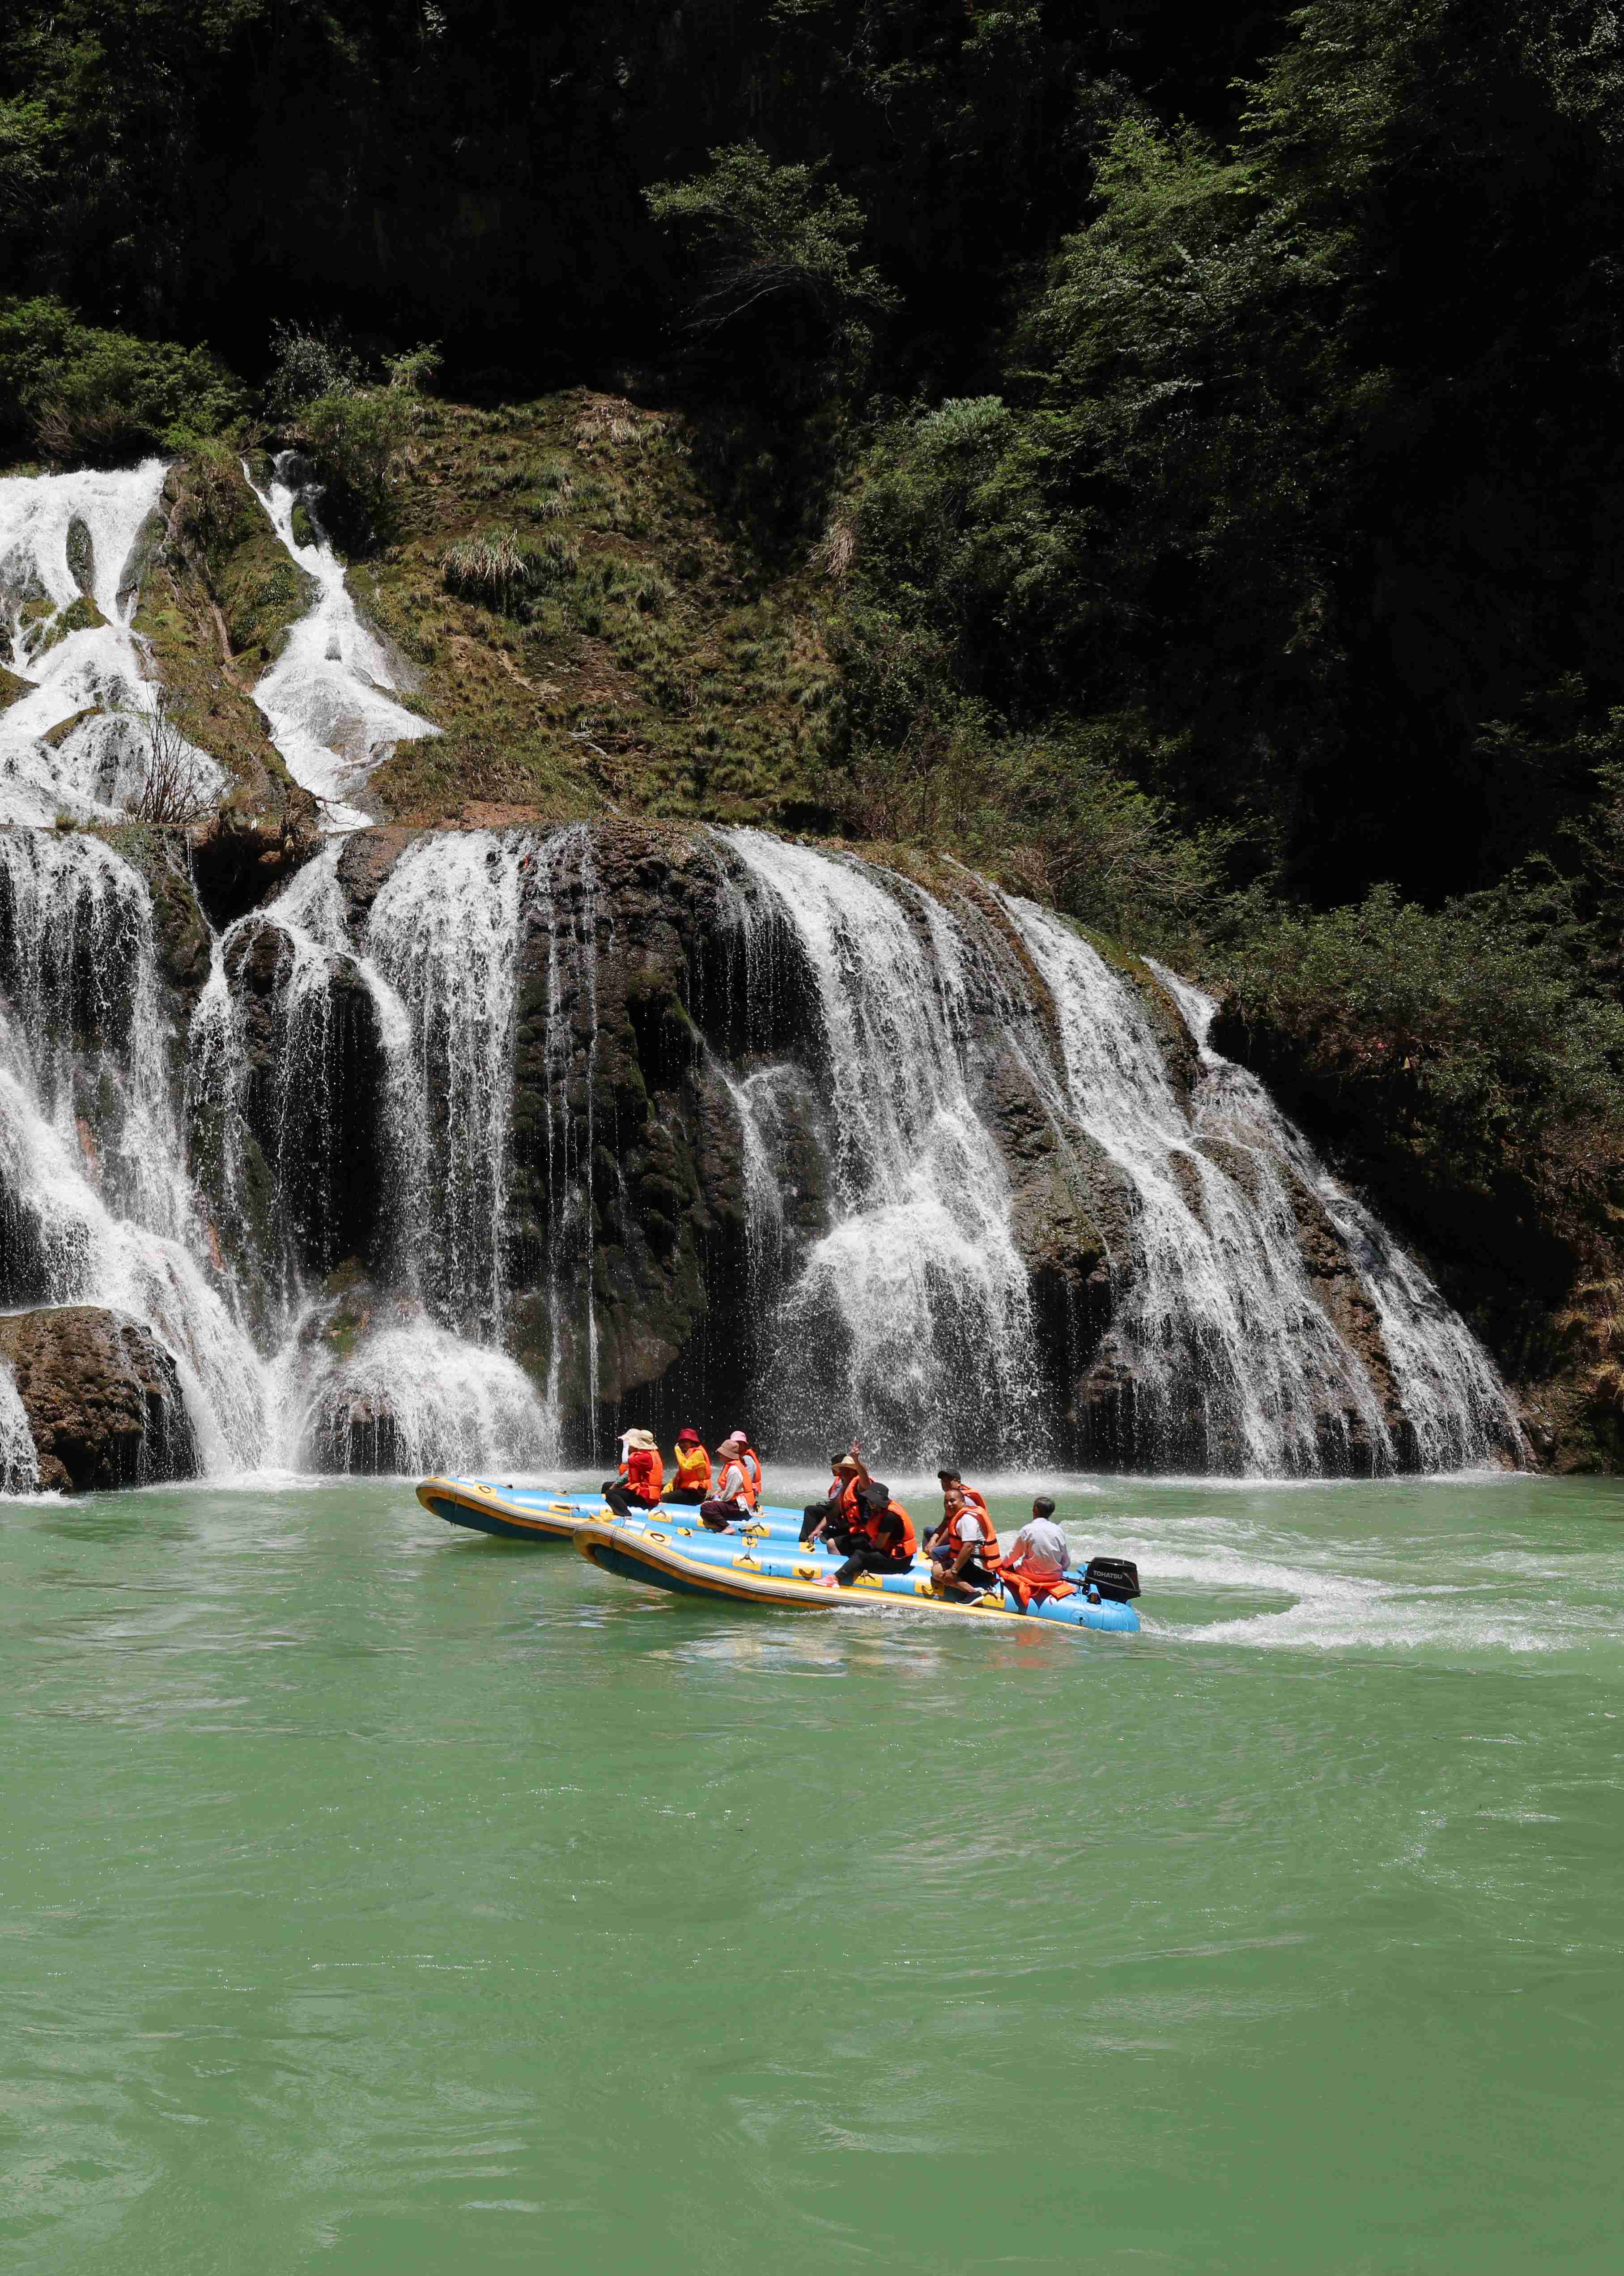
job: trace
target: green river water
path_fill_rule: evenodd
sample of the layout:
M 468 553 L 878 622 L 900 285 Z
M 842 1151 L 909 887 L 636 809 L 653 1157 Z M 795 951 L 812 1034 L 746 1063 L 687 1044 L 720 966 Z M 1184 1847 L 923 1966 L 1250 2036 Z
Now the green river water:
M 1617 2266 L 1624 1977 L 1624 1486 L 1491 1481 L 1278 1488 L 1113 1482 L 1062 1502 L 1078 1544 L 1136 1554 L 1146 1586 L 1140 1639 L 932 1627 L 928 1614 L 778 1616 L 683 1603 L 595 1573 L 573 1551 L 484 1543 L 430 1520 L 403 1484 L 239 1486 L 0 1506 L 3 2051 L 0 2054 L 0 2233 L 15 2266 L 76 2276 L 474 2271 L 1597 2271 Z

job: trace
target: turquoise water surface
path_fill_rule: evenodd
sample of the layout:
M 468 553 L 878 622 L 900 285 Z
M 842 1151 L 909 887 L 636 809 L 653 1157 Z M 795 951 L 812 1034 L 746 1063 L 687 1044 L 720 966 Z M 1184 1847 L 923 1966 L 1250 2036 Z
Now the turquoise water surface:
M 1139 1639 L 931 1626 L 930 1614 L 795 1616 L 692 1604 L 610 1579 L 564 1549 L 494 1544 L 439 1525 L 402 1484 L 243 1485 L 0 1506 L 4 2052 L 0 2055 L 0 2231 L 17 2265 L 81 2276 L 503 2270 L 1493 2272 L 1617 2266 L 1624 1977 L 1624 1486 L 1492 1481 L 1279 1488 L 1081 1481 L 1061 1504 L 1078 1544 L 1138 1557 L 1147 1628 Z

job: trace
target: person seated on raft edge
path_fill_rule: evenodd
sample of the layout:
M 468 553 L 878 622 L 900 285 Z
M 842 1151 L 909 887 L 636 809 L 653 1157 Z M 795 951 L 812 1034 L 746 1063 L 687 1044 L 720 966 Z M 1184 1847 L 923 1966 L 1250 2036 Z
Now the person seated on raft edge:
M 985 1497 L 979 1490 L 966 1484 L 957 1466 L 943 1464 L 936 1473 L 943 1492 L 943 1520 L 930 1533 L 924 1544 L 925 1553 L 933 1557 L 940 1548 L 950 1556 L 955 1553 L 959 1539 L 970 1539 L 968 1533 L 960 1535 L 956 1525 L 960 1515 L 967 1514 L 977 1521 L 983 1551 L 981 1562 L 990 1566 L 997 1562 L 999 1553 L 998 1536 L 988 1511 Z
M 618 1516 L 626 1517 L 634 1505 L 643 1512 L 658 1506 L 663 1490 L 664 1467 L 655 1438 L 645 1430 L 630 1430 L 622 1435 L 623 1455 L 618 1477 L 604 1483 L 601 1490 L 604 1501 Z
M 945 1466 L 937 1473 L 944 1489 L 945 1520 L 926 1542 L 926 1551 L 933 1560 L 935 1586 L 943 1592 L 968 1599 L 997 1589 L 999 1544 L 983 1498 L 975 1490 L 965 1487 L 956 1469 Z
M 735 1431 L 722 1442 L 716 1453 L 720 1470 L 717 1496 L 700 1504 L 700 1518 L 708 1530 L 721 1531 L 732 1530 L 736 1521 L 752 1515 L 758 1492 L 744 1460 L 747 1443 L 742 1431 Z
M 699 1506 L 709 1498 L 712 1481 L 711 1459 L 693 1426 L 686 1426 L 678 1432 L 674 1453 L 675 1472 L 664 1497 L 669 1504 Z
M 1075 1593 L 1075 1584 L 1066 1577 L 1073 1554 L 1062 1529 L 1054 1521 L 1055 1503 L 1044 1495 L 1034 1498 L 1032 1519 L 1016 1536 L 996 1576 L 1016 1598 L 1021 1612 L 1028 1612 L 1033 1602 L 1063 1598 Z
M 760 1458 L 747 1433 L 740 1432 L 734 1434 L 743 1440 L 741 1460 L 748 1483 L 752 1509 L 759 1510 L 763 1496 L 763 1471 Z
M 912 1567 L 918 1543 L 909 1513 L 891 1498 L 889 1486 L 871 1478 L 862 1491 L 861 1504 L 864 1514 L 860 1536 L 838 1572 L 818 1584 L 830 1589 L 849 1587 L 861 1573 L 905 1573 Z
M 850 1553 L 860 1519 L 859 1498 L 869 1477 L 856 1440 L 848 1453 L 831 1459 L 831 1477 L 829 1493 L 824 1501 L 805 1506 L 800 1536 L 802 1545 L 823 1544 L 844 1556 Z

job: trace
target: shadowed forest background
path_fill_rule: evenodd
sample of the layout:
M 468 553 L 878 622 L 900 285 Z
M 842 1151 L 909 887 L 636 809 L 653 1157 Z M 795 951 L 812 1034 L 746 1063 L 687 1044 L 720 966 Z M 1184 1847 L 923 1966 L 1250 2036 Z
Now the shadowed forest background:
M 118 464 L 155 449 L 188 459 L 200 574 L 221 575 L 226 450 L 288 441 L 315 458 L 352 562 L 409 565 L 426 482 L 458 491 L 467 512 L 432 562 L 434 588 L 517 633 L 559 607 L 558 639 L 598 638 L 576 554 L 496 466 L 456 459 L 460 414 L 550 434 L 548 403 L 585 387 L 625 400 L 682 444 L 686 505 L 649 506 L 640 612 L 664 619 L 672 719 L 716 669 L 681 645 L 705 545 L 726 547 L 731 592 L 763 617 L 729 665 L 761 690 L 747 765 L 696 729 L 679 769 L 573 715 L 562 732 L 610 757 L 616 804 L 948 852 L 1203 977 L 1226 996 L 1216 1041 L 1256 1069 L 1419 1246 L 1510 1374 L 1550 1393 L 1597 1459 L 1617 1455 L 1624 1387 L 1616 1239 L 1624 1190 L 1624 680 L 1621 675 L 1624 34 L 1597 0 L 1321 0 L 1306 9 L 816 0 L 531 6 L 387 0 L 19 0 L 0 57 L 0 444 L 13 466 Z M 808 633 L 793 656 L 770 635 L 787 610 Z

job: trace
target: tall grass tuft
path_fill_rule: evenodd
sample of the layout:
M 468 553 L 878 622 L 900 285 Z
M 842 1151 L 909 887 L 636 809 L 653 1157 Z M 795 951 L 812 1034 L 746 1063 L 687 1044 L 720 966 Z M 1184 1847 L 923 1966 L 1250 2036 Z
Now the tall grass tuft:
M 536 596 L 567 581 L 574 575 L 578 560 L 576 550 L 560 533 L 549 533 L 539 547 L 529 542 L 517 529 L 497 528 L 456 541 L 441 557 L 441 575 L 446 589 L 457 596 L 505 614 L 520 614 Z

